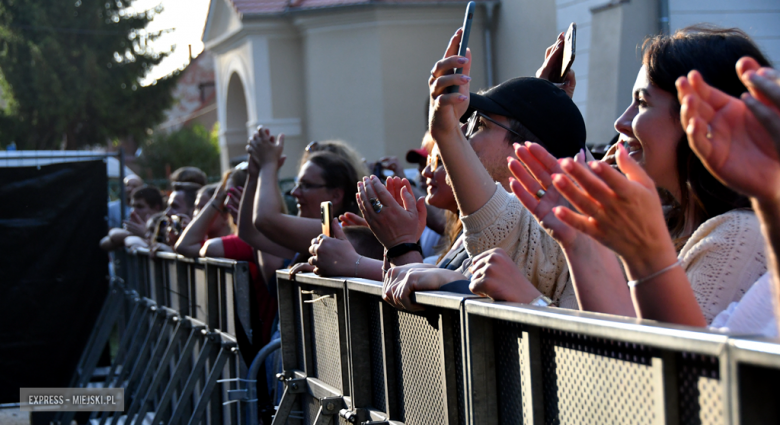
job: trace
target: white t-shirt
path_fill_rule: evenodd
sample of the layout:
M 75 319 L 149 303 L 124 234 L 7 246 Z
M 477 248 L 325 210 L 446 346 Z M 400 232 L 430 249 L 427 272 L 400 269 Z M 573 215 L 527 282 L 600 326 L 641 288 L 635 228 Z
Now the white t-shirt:
M 757 280 L 739 302 L 732 302 L 727 309 L 719 313 L 712 322 L 710 328 L 726 332 L 774 337 L 778 337 L 778 331 L 773 302 L 772 279 L 768 271 Z

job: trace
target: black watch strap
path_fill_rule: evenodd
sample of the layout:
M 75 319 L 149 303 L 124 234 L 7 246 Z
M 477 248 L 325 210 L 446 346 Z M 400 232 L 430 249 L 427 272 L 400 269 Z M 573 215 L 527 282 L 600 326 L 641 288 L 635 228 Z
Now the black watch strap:
M 404 243 L 397 245 L 387 251 L 386 256 L 389 258 L 396 258 L 411 251 L 418 251 L 422 256 L 422 250 L 421 246 L 417 243 Z

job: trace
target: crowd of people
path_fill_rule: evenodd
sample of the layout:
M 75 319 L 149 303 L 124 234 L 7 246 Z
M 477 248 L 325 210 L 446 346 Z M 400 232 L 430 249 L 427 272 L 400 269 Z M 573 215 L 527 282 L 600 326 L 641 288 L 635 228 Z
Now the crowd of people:
M 131 193 L 132 213 L 122 229 L 112 229 L 101 244 L 106 248 L 145 246 L 189 256 L 226 257 L 250 262 L 262 319 L 264 342 L 271 338 L 275 304 L 275 271 L 284 268 L 326 276 L 359 277 L 383 282 L 383 299 L 400 310 L 421 310 L 411 295 L 416 291 L 447 290 L 537 306 L 576 309 L 777 337 L 780 228 L 780 76 L 748 35 L 737 29 L 697 26 L 646 39 L 642 47 L 642 61 L 626 111 L 614 122 L 619 139 L 598 162 L 587 149 L 585 123 L 572 98 L 577 80 L 571 71 L 561 85 L 547 81 L 556 55 L 562 55 L 562 34 L 548 50 L 536 77 L 518 77 L 477 93 L 470 92 L 471 55 L 457 56 L 461 29 L 450 40 L 443 58 L 434 63 L 429 81 L 429 126 L 420 148 L 410 151 L 406 159 L 415 166 L 404 171 L 399 160 L 388 156 L 368 165 L 347 143 L 335 141 L 311 142 L 303 153 L 292 194 L 297 202 L 297 216 L 288 213 L 277 178 L 284 159 L 284 136 L 261 126 L 247 144 L 248 161 L 224 174 L 221 184 L 208 185 L 199 170 L 183 169 L 171 175 L 172 191 L 164 205 L 159 190 L 141 185 Z M 331 201 L 335 214 L 332 237 L 321 234 L 320 203 Z

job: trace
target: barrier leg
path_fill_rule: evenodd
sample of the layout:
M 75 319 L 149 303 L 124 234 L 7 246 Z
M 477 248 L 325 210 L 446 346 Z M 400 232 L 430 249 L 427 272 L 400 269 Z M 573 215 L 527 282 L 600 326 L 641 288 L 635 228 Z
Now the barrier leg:
M 216 359 L 213 363 L 202 393 L 194 409 L 193 413 L 188 422 L 188 425 L 197 425 L 200 421 L 203 414 L 210 400 L 213 391 L 219 377 L 223 371 L 224 367 L 233 351 L 233 345 L 223 343 L 218 355 Z M 212 406 L 212 408 L 217 408 L 217 406 Z
M 192 354 L 196 342 L 199 337 L 200 332 L 205 328 L 201 326 L 193 326 L 189 334 L 187 341 L 175 368 L 173 375 L 169 381 L 158 405 L 157 411 L 155 413 L 155 419 L 151 422 L 155 424 L 161 422 L 162 414 L 166 411 L 166 406 L 170 401 L 175 389 L 176 384 L 185 371 L 185 360 Z M 141 408 L 137 417 L 135 423 L 142 423 L 147 411 L 146 407 L 150 401 L 148 398 L 151 393 L 149 393 Z
M 158 369 L 163 365 L 169 362 L 171 357 L 165 357 L 169 352 L 172 357 L 173 351 L 169 349 L 180 339 L 183 332 L 178 316 L 168 317 L 168 322 L 159 335 L 152 356 L 143 373 L 140 381 L 131 396 L 132 401 L 127 411 L 128 420 L 133 417 L 140 407 L 140 405 L 146 398 L 150 392 L 156 391 L 157 386 L 151 387 L 149 384 Z M 170 344 L 166 344 L 165 340 L 168 335 L 168 327 L 173 326 L 172 336 L 170 340 Z
M 197 382 L 201 378 L 206 362 L 211 354 L 212 350 L 216 348 L 213 339 L 219 335 L 211 334 L 203 341 L 203 346 L 196 362 L 190 374 L 184 387 L 171 417 L 170 424 L 177 424 L 181 418 L 184 412 L 187 397 L 191 396 Z M 157 418 L 159 411 L 152 423 L 159 423 Z

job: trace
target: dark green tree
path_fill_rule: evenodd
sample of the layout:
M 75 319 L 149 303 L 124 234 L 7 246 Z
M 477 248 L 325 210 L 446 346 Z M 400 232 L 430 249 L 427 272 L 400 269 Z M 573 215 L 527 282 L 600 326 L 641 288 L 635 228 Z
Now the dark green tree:
M 184 128 L 170 133 L 160 132 L 155 132 L 154 136 L 141 144 L 141 154 L 138 159 L 142 177 L 156 179 L 167 179 L 169 173 L 183 166 L 193 166 L 199 168 L 211 177 L 218 177 L 220 173 L 220 152 L 217 133 L 217 126 L 210 132 L 199 123 L 190 128 Z
M 146 138 L 147 130 L 164 119 L 163 113 L 173 102 L 171 92 L 178 78 L 178 72 L 144 87 L 140 82 L 151 68 L 168 54 L 153 52 L 146 44 L 162 34 L 146 32 L 145 27 L 162 8 L 158 7 L 140 14 L 130 14 L 126 8 L 135 0 L 0 0 L 0 86 L 5 107 L 0 113 L 0 147 L 14 140 L 21 149 L 57 149 L 64 140 L 67 149 L 106 144 L 106 140 L 130 136 L 140 140 Z

